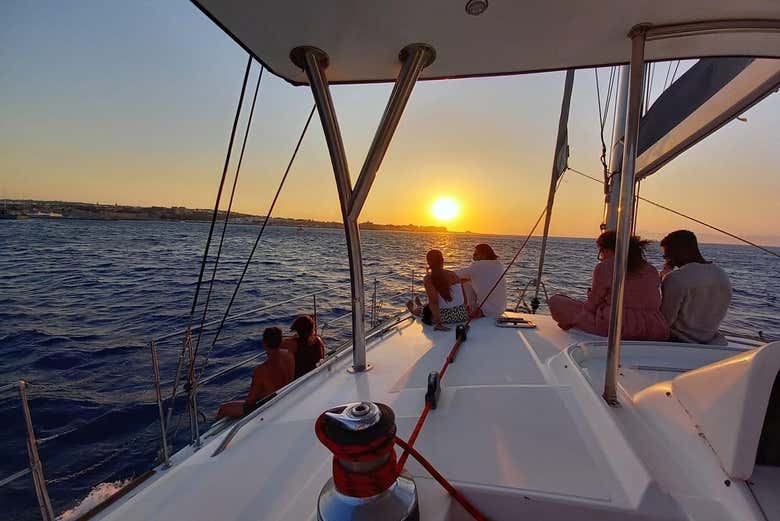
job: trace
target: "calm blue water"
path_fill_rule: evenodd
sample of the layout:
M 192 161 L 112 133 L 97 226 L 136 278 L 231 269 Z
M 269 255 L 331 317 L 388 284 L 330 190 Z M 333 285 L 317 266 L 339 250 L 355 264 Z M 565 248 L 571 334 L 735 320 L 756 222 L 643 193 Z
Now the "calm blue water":
M 0 385 L 23 378 L 33 383 L 30 403 L 47 479 L 56 481 L 48 486 L 56 513 L 70 507 L 100 482 L 111 482 L 137 475 L 150 468 L 158 450 L 159 436 L 148 341 L 186 325 L 208 227 L 202 223 L 76 221 L 72 220 L 0 221 Z M 317 297 L 319 323 L 327 323 L 349 312 L 349 278 L 342 230 L 269 228 L 264 235 L 233 310 L 238 312 L 334 286 L 333 291 Z M 376 278 L 383 316 L 402 306 L 406 296 L 389 298 L 410 288 L 412 268 L 419 274 L 428 248 L 439 247 L 453 266 L 467 263 L 476 242 L 490 242 L 503 260 L 511 258 L 522 239 L 471 235 L 363 232 L 367 286 Z M 736 292 L 725 326 L 729 330 L 780 337 L 779 260 L 746 246 L 704 245 L 704 256 L 718 261 L 730 274 Z M 207 375 L 255 353 L 262 328 L 271 324 L 287 325 L 298 312 L 312 313 L 313 301 L 309 298 L 229 323 L 211 355 Z M 554 238 L 548 247 L 546 277 L 548 289 L 583 296 L 596 258 L 592 240 Z M 257 232 L 257 226 L 231 226 L 215 283 L 209 319 L 220 317 Z M 17 393 L 7 392 L 0 396 L 0 479 L 27 466 L 23 422 Z M 35 497 L 29 476 L 0 489 L 0 519 L 37 520 Z M 218 402 L 244 393 L 251 366 L 217 380 L 199 395 L 200 406 L 211 421 Z M 534 273 L 539 241 L 531 242 L 508 277 L 511 302 Z M 162 381 L 172 381 L 181 338 L 159 343 Z M 348 338 L 348 316 L 325 327 L 324 338 L 331 348 Z M 177 447 L 189 441 L 187 416 L 183 414 L 175 441 Z M 208 351 L 211 335 L 203 335 L 201 353 Z M 658 266 L 663 262 L 655 247 L 650 257 Z M 172 428 L 179 416 L 177 407 Z

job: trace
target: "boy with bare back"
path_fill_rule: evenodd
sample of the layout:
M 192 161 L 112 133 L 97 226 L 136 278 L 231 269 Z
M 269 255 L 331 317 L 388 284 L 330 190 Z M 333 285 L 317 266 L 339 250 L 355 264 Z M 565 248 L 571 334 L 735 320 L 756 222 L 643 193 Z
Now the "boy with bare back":
M 252 411 L 259 401 L 283 387 L 293 380 L 295 372 L 295 363 L 293 355 L 287 351 L 279 348 L 282 343 L 282 330 L 277 327 L 269 327 L 263 331 L 263 347 L 268 355 L 266 361 L 255 368 L 253 374 L 249 392 L 245 400 L 230 402 L 221 405 L 217 414 L 217 418 L 228 417 L 239 418 Z

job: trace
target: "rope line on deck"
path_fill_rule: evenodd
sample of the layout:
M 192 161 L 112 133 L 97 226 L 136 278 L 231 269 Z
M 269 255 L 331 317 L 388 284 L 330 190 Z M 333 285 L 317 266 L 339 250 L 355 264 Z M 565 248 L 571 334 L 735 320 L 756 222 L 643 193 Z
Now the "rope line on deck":
M 641 196 L 637 196 L 637 199 L 654 206 L 690 220 L 696 223 L 728 236 L 758 249 L 775 257 L 780 258 L 780 254 L 770 250 L 749 240 L 732 233 L 686 214 L 680 212 L 662 204 Z M 583 177 L 587 178 L 596 182 L 601 183 L 597 178 L 570 167 L 567 168 L 569 170 Z

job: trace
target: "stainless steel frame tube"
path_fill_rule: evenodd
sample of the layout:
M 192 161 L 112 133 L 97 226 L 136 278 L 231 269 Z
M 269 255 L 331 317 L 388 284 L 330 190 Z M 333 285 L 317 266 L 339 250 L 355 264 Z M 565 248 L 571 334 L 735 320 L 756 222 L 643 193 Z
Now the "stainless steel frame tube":
M 325 51 L 312 47 L 298 47 L 291 52 L 291 59 L 304 70 L 309 80 L 328 147 L 335 176 L 344 223 L 351 276 L 353 360 L 352 371 L 361 372 L 371 368 L 366 359 L 365 292 L 359 229 L 357 221 L 371 187 L 413 88 L 423 68 L 431 63 L 435 57 L 435 53 L 431 47 L 424 44 L 414 44 L 405 48 L 400 56 L 404 63 L 382 118 L 354 189 L 351 181 L 342 137 L 324 69 L 328 66 L 329 60 Z
M 160 380 L 159 362 L 155 342 L 150 342 L 150 347 L 152 358 L 154 382 L 156 397 L 160 419 L 161 440 L 163 460 L 164 467 L 170 467 L 169 452 L 167 441 L 167 433 Z
M 632 48 L 629 77 L 628 110 L 626 116 L 626 128 L 621 173 L 620 196 L 618 212 L 617 235 L 611 300 L 610 321 L 604 395 L 605 400 L 612 406 L 618 406 L 617 393 L 617 380 L 619 368 L 623 309 L 624 286 L 634 204 L 635 180 L 635 165 L 644 78 L 644 49 L 647 26 L 637 26 L 630 33 Z
M 390 143 L 413 89 L 423 69 L 435 60 L 435 51 L 431 46 L 424 44 L 413 44 L 404 48 L 398 56 L 403 64 L 377 129 L 375 135 L 355 186 L 350 208 L 350 217 L 354 219 L 358 218 Z
M 37 499 L 40 508 L 41 516 L 44 521 L 54 521 L 55 517 L 52 508 L 43 471 L 42 464 L 38 451 L 37 440 L 34 430 L 27 395 L 27 383 L 21 379 L 19 382 L 19 392 L 26 426 L 27 436 L 27 447 L 31 473 L 33 477 Z

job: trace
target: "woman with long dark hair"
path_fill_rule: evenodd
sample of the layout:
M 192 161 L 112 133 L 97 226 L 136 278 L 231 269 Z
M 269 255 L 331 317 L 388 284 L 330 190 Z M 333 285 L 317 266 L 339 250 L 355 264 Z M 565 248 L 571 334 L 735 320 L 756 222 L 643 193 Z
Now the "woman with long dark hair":
M 444 258 L 441 250 L 429 250 L 426 256 L 428 271 L 423 280 L 428 300 L 428 304 L 421 308 L 419 299 L 416 306 L 410 301 L 407 306 L 413 314 L 421 316 L 424 323 L 434 325 L 435 330 L 447 330 L 446 324 L 450 324 L 468 321 L 469 317 L 463 290 L 459 276 L 453 271 L 444 269 Z
M 631 236 L 629 246 L 627 268 L 624 289 L 622 338 L 630 340 L 667 340 L 669 336 L 669 328 L 660 310 L 661 304 L 661 280 L 658 271 L 646 260 L 645 250 L 650 241 L 643 240 L 636 236 Z M 584 302 L 560 294 L 552 296 L 549 302 L 550 312 L 561 328 L 565 330 L 572 328 L 580 329 L 586 332 L 602 336 L 608 336 L 611 305 L 611 297 L 616 239 L 615 231 L 609 231 L 601 234 L 596 241 L 599 262 L 593 272 L 592 285 Z
M 290 352 L 294 356 L 295 362 L 295 378 L 302 376 L 315 368 L 324 357 L 325 346 L 323 341 L 316 333 L 314 319 L 308 315 L 301 315 L 294 320 L 290 328 L 293 331 L 298 335 L 286 338 L 282 347 Z

